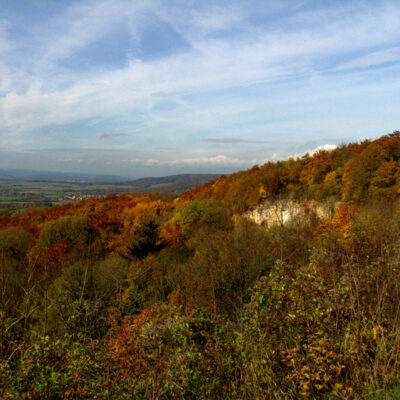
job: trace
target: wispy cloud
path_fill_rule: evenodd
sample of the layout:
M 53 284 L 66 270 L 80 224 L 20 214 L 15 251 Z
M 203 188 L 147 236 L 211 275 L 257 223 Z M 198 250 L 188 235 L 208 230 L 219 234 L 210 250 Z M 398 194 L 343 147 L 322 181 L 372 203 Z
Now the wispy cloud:
M 365 68 L 372 67 L 380 66 L 387 63 L 392 63 L 400 61 L 400 47 L 394 47 L 387 49 L 373 52 L 361 57 L 356 58 L 348 62 L 346 62 L 338 66 L 335 70 L 338 71 L 349 69 Z
M 244 165 L 248 164 L 249 160 L 243 160 L 236 158 L 232 158 L 225 155 L 219 155 L 211 157 L 204 157 L 186 158 L 178 160 L 174 160 L 170 162 L 173 165 L 194 165 L 198 164 L 203 165 L 201 164 L 212 165 L 232 165 L 230 166 L 239 165 Z

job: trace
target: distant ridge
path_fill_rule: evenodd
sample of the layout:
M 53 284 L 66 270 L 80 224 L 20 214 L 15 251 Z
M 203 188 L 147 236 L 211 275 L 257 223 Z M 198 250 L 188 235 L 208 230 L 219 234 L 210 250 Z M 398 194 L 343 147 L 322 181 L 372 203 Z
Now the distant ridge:
M 222 175 L 220 174 L 178 174 L 162 177 L 152 177 L 142 178 L 130 181 L 126 181 L 119 183 L 122 185 L 128 185 L 133 186 L 139 189 L 151 189 L 157 191 L 165 191 L 166 188 L 169 191 L 175 191 L 179 192 L 187 190 L 195 186 L 201 186 L 208 182 L 212 181 L 216 179 Z
M 90 174 L 86 173 L 67 173 L 47 171 L 24 170 L 12 169 L 0 169 L 0 181 L 36 181 L 34 180 L 43 181 L 62 181 L 85 182 L 119 182 L 126 181 L 127 177 L 115 175 Z
M 221 174 L 179 174 L 161 177 L 148 177 L 136 179 L 130 179 L 126 177 L 115 175 L 103 175 L 83 173 L 65 173 L 59 172 L 26 170 L 8 169 L 0 169 L 0 181 L 4 184 L 11 185 L 15 182 L 27 182 L 49 184 L 57 183 L 76 186 L 68 188 L 70 190 L 94 194 L 115 193 L 131 192 L 132 193 L 146 193 L 153 192 L 178 194 L 193 189 L 198 188 L 222 176 Z M 96 189 L 92 189 L 86 185 L 96 185 Z

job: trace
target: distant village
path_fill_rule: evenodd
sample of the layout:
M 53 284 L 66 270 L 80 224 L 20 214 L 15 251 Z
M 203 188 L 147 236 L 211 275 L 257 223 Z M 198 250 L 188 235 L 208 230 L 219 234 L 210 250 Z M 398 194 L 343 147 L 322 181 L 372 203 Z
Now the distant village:
M 58 198 L 58 201 L 61 202 L 65 201 L 72 202 L 86 200 L 90 198 L 104 198 L 108 195 L 104 193 L 102 194 L 88 194 L 78 193 L 76 194 L 66 194 L 63 196 Z

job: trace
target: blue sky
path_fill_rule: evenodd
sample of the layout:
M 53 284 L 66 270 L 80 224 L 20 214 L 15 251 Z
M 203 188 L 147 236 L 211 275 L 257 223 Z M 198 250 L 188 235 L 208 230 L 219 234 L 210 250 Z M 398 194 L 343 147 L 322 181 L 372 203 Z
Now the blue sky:
M 1 0 L 0 5 L 0 168 L 49 169 L 58 171 L 118 174 L 135 177 L 193 172 L 230 172 L 324 147 L 329 148 L 339 143 L 376 137 L 400 128 L 400 1 L 233 1 L 125 1 L 121 0 L 101 1 Z

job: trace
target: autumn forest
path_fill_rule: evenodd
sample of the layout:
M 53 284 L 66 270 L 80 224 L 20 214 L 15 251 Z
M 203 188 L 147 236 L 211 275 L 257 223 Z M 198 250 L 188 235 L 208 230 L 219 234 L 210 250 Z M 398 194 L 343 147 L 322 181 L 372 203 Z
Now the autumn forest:
M 23 212 L 0 212 L 0 398 L 6 399 L 400 399 L 400 132 L 396 131 L 378 139 L 340 145 L 335 149 L 257 166 L 225 176 L 180 194 L 153 193 L 109 195 L 45 209 L 29 209 Z M 246 213 L 263 204 L 272 207 L 285 201 L 298 204 L 303 211 L 292 218 L 273 223 L 253 221 Z M 327 210 L 323 217 L 307 206 L 311 200 Z

